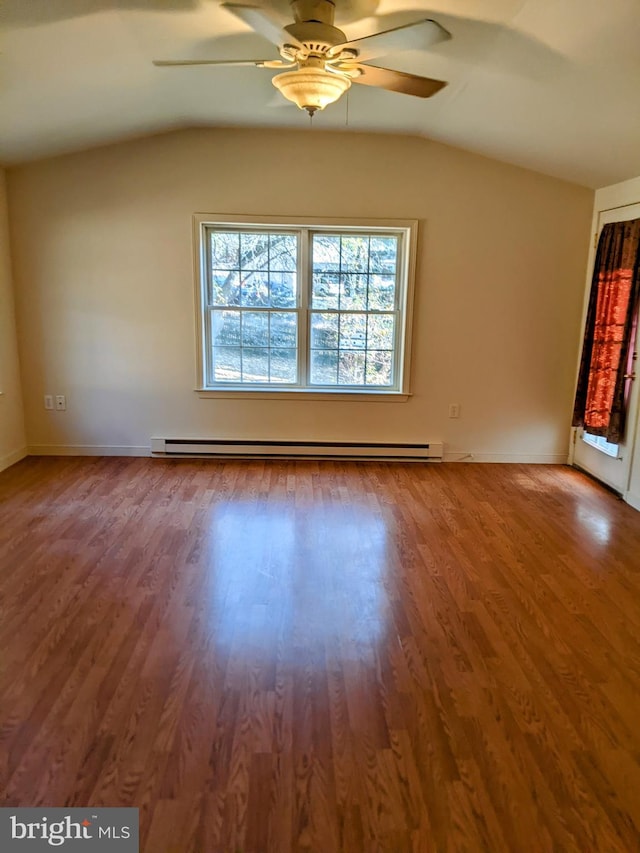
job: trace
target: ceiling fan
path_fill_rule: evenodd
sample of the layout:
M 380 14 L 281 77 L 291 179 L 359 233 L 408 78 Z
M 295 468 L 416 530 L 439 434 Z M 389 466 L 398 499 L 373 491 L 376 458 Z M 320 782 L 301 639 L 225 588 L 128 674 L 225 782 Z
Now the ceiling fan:
M 350 87 L 352 82 L 424 98 L 430 97 L 445 87 L 447 82 L 367 64 L 363 62 L 397 49 L 425 48 L 450 38 L 450 33 L 432 19 L 425 19 L 360 38 L 349 40 L 341 30 L 334 26 L 335 5 L 333 0 L 291 0 L 294 23 L 284 26 L 262 7 L 226 2 L 220 4 L 260 34 L 278 46 L 281 59 L 199 60 L 154 60 L 156 66 L 252 66 L 269 69 L 283 69 L 283 73 L 274 76 L 271 81 L 283 96 L 311 115 L 339 99 Z

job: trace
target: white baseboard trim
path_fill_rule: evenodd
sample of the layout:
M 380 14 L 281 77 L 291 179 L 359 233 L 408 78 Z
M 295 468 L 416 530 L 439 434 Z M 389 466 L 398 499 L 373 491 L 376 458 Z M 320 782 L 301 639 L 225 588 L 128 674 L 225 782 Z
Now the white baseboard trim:
M 640 511 L 640 493 L 636 493 L 628 491 L 624 497 L 625 502 L 626 502 L 634 509 Z
M 60 446 L 52 445 L 32 445 L 28 447 L 28 455 L 35 456 L 124 456 L 143 457 L 150 456 L 151 452 L 149 447 L 141 446 L 105 446 L 83 445 L 64 445 Z
M 0 460 L 0 471 L 4 460 L 10 460 L 5 463 L 5 468 L 28 455 L 37 456 L 120 456 L 143 457 L 151 456 L 151 449 L 147 446 L 112 446 L 90 445 L 31 445 L 26 448 Z M 567 464 L 568 458 L 566 453 L 546 454 L 528 454 L 453 452 L 444 451 L 443 462 L 452 462 L 535 464 Z
M 25 447 L 0 457 L 0 473 L 14 464 L 20 461 L 28 455 L 28 449 Z
M 544 464 L 565 465 L 568 461 L 568 453 L 541 454 L 521 454 L 499 453 L 449 452 L 445 450 L 443 462 L 497 463 L 520 464 Z

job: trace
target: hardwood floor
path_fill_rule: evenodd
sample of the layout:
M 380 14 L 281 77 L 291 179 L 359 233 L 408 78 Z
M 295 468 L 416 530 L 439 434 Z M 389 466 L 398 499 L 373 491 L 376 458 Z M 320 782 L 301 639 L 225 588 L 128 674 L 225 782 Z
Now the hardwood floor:
M 30 459 L 0 474 L 1 705 L 0 776 L 5 805 L 138 805 L 144 853 L 335 853 L 446 853 L 450 851 L 624 853 L 640 851 L 640 515 L 576 471 L 549 466 L 107 459 Z

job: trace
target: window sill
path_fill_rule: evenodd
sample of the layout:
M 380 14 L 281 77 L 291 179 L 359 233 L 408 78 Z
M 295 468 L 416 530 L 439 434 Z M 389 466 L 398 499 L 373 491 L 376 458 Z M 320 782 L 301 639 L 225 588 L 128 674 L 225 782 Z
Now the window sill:
M 411 394 L 403 392 L 389 391 L 380 392 L 364 391 L 345 391 L 341 392 L 299 389 L 280 390 L 214 389 L 195 389 L 195 393 L 202 399 L 212 398 L 217 399 L 292 400 L 350 402 L 407 402 Z

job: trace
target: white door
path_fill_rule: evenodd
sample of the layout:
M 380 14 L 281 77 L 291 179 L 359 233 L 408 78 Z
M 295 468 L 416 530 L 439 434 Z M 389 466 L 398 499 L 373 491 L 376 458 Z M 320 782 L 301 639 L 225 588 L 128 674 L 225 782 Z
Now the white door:
M 638 408 L 638 381 L 632 383 L 625 440 L 616 446 L 594 447 L 582 429 L 574 430 L 574 442 L 573 463 L 591 474 L 621 494 L 625 494 L 628 489 L 635 428 Z M 640 218 L 640 203 L 599 212 L 597 229 L 598 237 L 604 225 L 613 222 L 624 221 Z M 591 275 L 596 256 L 593 251 L 589 280 L 589 290 L 591 285 Z M 637 350 L 639 341 L 635 341 Z

